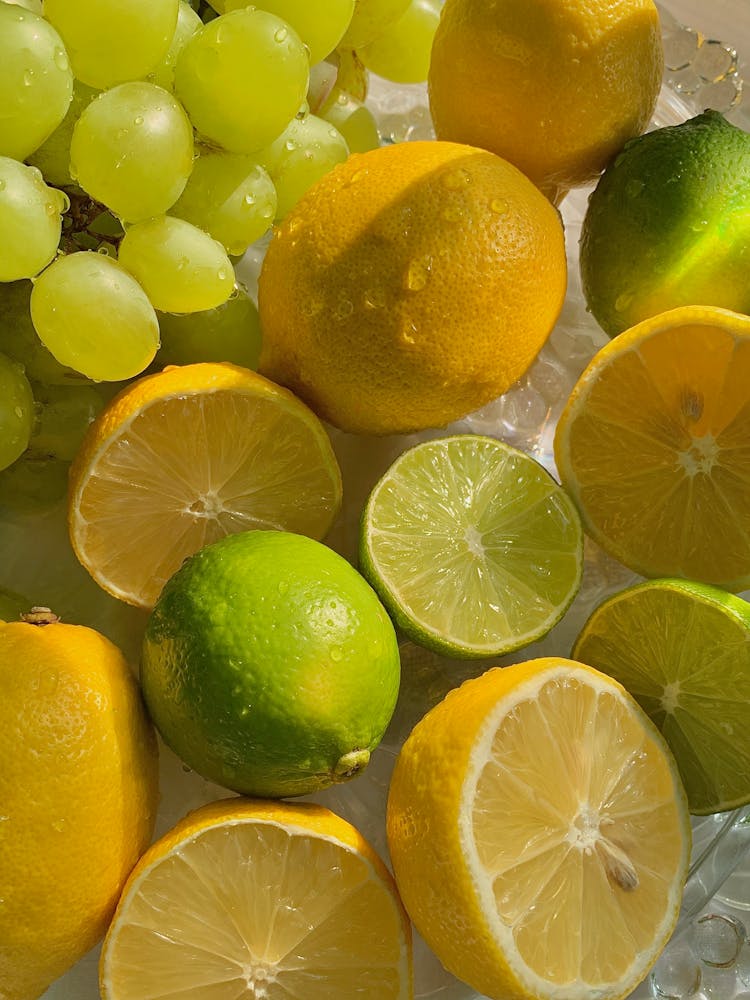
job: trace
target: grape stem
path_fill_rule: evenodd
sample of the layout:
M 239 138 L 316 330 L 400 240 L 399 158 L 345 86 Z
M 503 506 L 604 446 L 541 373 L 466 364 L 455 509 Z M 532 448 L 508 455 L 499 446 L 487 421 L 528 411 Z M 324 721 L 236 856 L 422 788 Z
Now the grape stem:
M 104 244 L 117 248 L 123 236 L 122 228 L 119 223 L 102 204 L 93 199 L 85 193 L 67 190 L 66 193 L 70 201 L 70 206 L 63 219 L 63 232 L 61 248 L 65 253 L 72 253 L 83 249 L 87 250 L 98 249 Z

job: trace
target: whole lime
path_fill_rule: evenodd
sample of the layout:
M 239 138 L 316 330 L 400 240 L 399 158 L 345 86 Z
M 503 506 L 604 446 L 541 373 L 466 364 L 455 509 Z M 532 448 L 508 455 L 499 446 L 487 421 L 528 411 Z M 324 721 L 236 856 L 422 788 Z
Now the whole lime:
M 307 537 L 287 532 L 255 530 L 226 537 L 189 558 L 165 586 L 146 626 L 141 673 L 144 695 L 154 721 L 165 741 L 195 772 L 240 793 L 269 797 L 305 794 L 351 778 L 367 765 L 371 752 L 380 741 L 395 707 L 400 677 L 400 663 L 395 629 L 373 590 L 352 566 L 334 551 Z
M 679 125 L 662 128 L 632 140 L 605 171 L 591 197 L 582 229 L 580 260 L 583 287 L 588 307 L 610 337 L 652 316 L 683 305 L 713 305 L 747 314 L 750 308 L 750 135 L 727 121 L 718 111 L 707 111 Z

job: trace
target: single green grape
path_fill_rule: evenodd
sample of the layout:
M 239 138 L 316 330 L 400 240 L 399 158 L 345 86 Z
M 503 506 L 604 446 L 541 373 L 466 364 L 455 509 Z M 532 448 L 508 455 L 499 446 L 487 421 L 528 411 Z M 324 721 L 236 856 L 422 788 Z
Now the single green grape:
M 90 196 L 105 205 L 117 216 L 126 222 L 134 222 L 161 214 L 171 207 L 181 194 L 192 170 L 194 149 L 192 127 L 182 107 L 167 90 L 146 82 L 124 83 L 101 94 L 84 109 L 74 128 L 70 152 L 70 171 L 73 178 Z
M 70 148 L 74 128 L 83 111 L 99 92 L 78 81 L 74 81 L 73 98 L 63 121 L 48 138 L 31 156 L 27 157 L 27 162 L 40 170 L 48 183 L 60 187 L 74 186 L 74 182 L 70 174 Z
M 343 44 L 348 47 L 357 50 L 381 34 L 404 13 L 409 4 L 409 0 L 356 0 L 354 13 L 349 28 L 344 36 Z
M 94 386 L 85 384 L 78 386 L 55 386 L 32 384 L 35 406 L 35 422 L 28 448 L 29 453 L 36 458 L 57 459 L 70 462 L 75 456 L 89 426 L 104 407 L 104 399 Z
M 59 363 L 41 342 L 31 321 L 30 302 L 33 284 L 28 280 L 0 283 L 0 352 L 4 353 L 22 365 L 28 378 L 32 381 L 51 385 L 78 385 L 87 383 L 85 376 Z
M 31 297 L 31 313 L 34 326 L 40 338 L 58 361 L 97 381 L 116 381 L 131 378 L 143 371 L 154 357 L 159 343 L 159 329 L 156 314 L 146 294 L 135 279 L 121 266 L 102 253 L 83 251 L 59 258 L 37 278 Z
M 405 84 L 424 82 L 427 78 L 434 36 L 440 19 L 441 4 L 436 0 L 410 0 L 409 5 L 401 16 L 380 35 L 367 44 L 356 49 L 364 65 L 373 72 L 393 82 Z
M 174 90 L 174 71 L 178 57 L 188 40 L 202 28 L 203 24 L 199 16 L 186 0 L 179 0 L 178 18 L 173 37 L 166 55 L 148 76 L 148 81 L 170 91 Z
M 274 14 L 288 23 L 297 33 L 310 52 L 310 64 L 315 64 L 330 54 L 342 39 L 352 19 L 355 7 L 355 0 L 327 0 L 323 3 L 316 3 L 309 0 L 261 0 L 262 9 Z M 214 0 L 214 3 L 223 8 L 219 12 L 223 14 L 247 6 L 245 0 Z
M 53 0 L 44 0 L 44 15 L 58 31 L 66 45 L 75 77 L 90 86 L 99 89 L 109 88 L 117 84 L 143 78 L 156 67 L 166 54 L 173 37 L 178 14 L 178 0 Z
M 257 307 L 242 286 L 238 285 L 235 291 L 225 303 L 215 309 L 184 315 L 160 313 L 161 347 L 152 365 L 153 369 L 159 370 L 168 365 L 185 365 L 204 362 L 228 362 L 255 370 L 258 364 L 261 346 L 261 331 Z
M 71 100 L 73 88 L 73 77 L 65 47 L 57 31 L 40 16 L 19 6 L 0 2 L 0 154 L 22 161 L 41 145 L 63 120 Z
M 28 447 L 34 423 L 34 400 L 31 387 L 21 365 L 4 354 L 0 354 L 0 469 L 5 469 L 19 458 Z
M 17 461 L 4 470 L 0 471 L 0 509 L 4 508 L 17 513 L 29 514 L 38 513 L 54 506 L 66 496 L 70 463 L 66 461 L 35 457 L 25 452 Z
M 253 156 L 204 150 L 195 161 L 191 176 L 182 195 L 170 211 L 170 215 L 183 219 L 204 230 L 221 243 L 231 255 L 239 256 L 268 230 L 274 219 L 277 203 L 276 192 L 273 182 L 267 172 Z
M 119 262 L 141 284 L 155 308 L 163 312 L 189 313 L 212 309 L 227 301 L 234 289 L 235 279 L 233 267 L 223 247 L 208 234 L 182 219 L 165 216 L 160 216 L 134 225 L 127 229 L 119 248 Z
M 277 195 L 277 220 L 283 219 L 290 210 L 310 187 L 336 165 L 347 159 L 349 150 L 344 138 L 332 124 L 312 114 L 299 118 L 295 118 L 274 143 L 259 155 L 275 184 Z
M 335 87 L 318 113 L 320 117 L 334 126 L 343 137 L 351 153 L 362 153 L 380 146 L 380 137 L 377 125 L 374 117 L 368 108 L 339 87 Z
M 197 131 L 215 144 L 231 152 L 248 153 L 259 150 L 274 140 L 294 116 L 305 98 L 309 75 L 308 53 L 296 32 L 275 15 L 250 7 L 217 17 L 189 40 L 178 58 L 175 70 L 175 92 L 183 103 Z
M 0 156 L 0 282 L 8 282 L 36 276 L 54 257 L 57 252 L 62 230 L 62 214 L 69 205 L 68 199 L 61 191 L 47 186 L 38 170 L 7 157 Z

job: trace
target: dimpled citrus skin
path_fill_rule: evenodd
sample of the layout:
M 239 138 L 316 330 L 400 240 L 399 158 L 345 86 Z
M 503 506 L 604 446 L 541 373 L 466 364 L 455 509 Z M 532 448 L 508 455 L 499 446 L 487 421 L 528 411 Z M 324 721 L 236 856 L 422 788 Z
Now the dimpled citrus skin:
M 203 776 L 236 791 L 264 797 L 304 794 L 351 777 L 367 765 L 370 751 L 379 743 L 395 707 L 401 673 L 397 642 L 391 621 L 369 584 L 336 552 L 304 536 L 278 531 L 250 531 L 224 538 L 191 557 L 166 585 L 148 623 L 144 642 L 141 676 L 146 702 L 164 739 L 186 763 Z
M 489 152 L 448 142 L 409 142 L 353 155 L 326 175 L 301 200 L 275 233 L 261 271 L 258 300 L 264 339 L 259 368 L 268 377 L 289 387 L 324 419 L 347 431 L 378 434 L 401 433 L 444 425 L 476 409 L 504 392 L 528 369 L 546 339 L 560 311 L 566 290 L 566 265 L 563 232 L 558 212 L 518 170 Z
M 553 197 L 595 178 L 628 139 L 643 132 L 655 106 L 664 67 L 658 13 L 652 0 L 498 0 L 446 0 L 435 38 L 429 77 L 430 106 L 438 137 L 487 148 L 511 161 Z
M 17 622 L 0 624 L 0 880 L 3 902 L 0 908 L 0 995 L 6 1000 L 32 1000 L 87 952 L 103 936 L 126 879 L 151 839 L 157 806 L 157 742 L 129 667 L 116 647 L 92 629 L 59 623 L 40 626 Z

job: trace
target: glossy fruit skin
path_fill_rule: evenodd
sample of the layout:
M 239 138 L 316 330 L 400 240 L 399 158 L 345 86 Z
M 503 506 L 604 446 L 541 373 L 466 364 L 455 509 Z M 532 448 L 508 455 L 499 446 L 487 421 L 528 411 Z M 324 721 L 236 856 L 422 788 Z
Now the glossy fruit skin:
M 100 634 L 86 627 L 59 623 L 40 625 L 17 622 L 0 624 L 0 796 L 4 821 L 0 826 L 0 876 L 4 900 L 0 912 L 0 993 L 9 1000 L 28 1000 L 39 995 L 103 937 L 127 877 L 150 841 L 155 821 L 158 792 L 156 737 L 147 716 L 134 678 L 120 651 Z
M 487 151 L 446 142 L 414 142 L 379 148 L 350 157 L 315 184 L 280 225 L 265 257 L 259 284 L 259 309 L 264 336 L 259 371 L 297 393 L 322 418 L 349 432 L 376 434 L 401 433 L 445 425 L 496 398 L 528 369 L 556 321 L 565 295 L 567 276 L 563 232 L 558 213 L 520 171 Z
M 390 619 L 369 585 L 341 556 L 314 540 L 287 532 L 255 530 L 226 537 L 190 557 L 166 585 L 149 620 L 144 641 L 141 674 L 145 698 L 161 736 L 189 766 L 207 778 L 238 792 L 264 797 L 301 795 L 353 777 L 367 765 L 370 753 L 380 741 L 395 706 L 400 676 L 397 640 Z
M 429 78 L 430 106 L 438 138 L 473 144 L 490 150 L 514 163 L 556 201 L 569 189 L 594 179 L 630 138 L 647 128 L 662 80 L 663 56 L 658 14 L 652 0 L 524 0 L 446 0 L 433 46 Z

